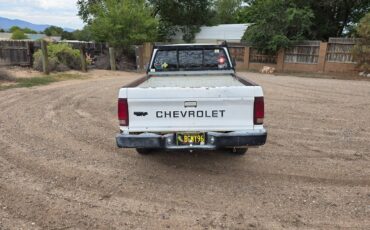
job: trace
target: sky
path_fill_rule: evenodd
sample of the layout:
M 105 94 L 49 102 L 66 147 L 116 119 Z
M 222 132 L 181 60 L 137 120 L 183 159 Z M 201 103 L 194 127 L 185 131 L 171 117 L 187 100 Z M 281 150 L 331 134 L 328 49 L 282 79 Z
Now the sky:
M 79 29 L 83 28 L 83 22 L 77 15 L 78 10 L 76 4 L 77 0 L 0 0 L 0 16 L 5 18 L 16 19 L 24 20 L 36 24 L 45 24 L 58 26 L 66 28 Z

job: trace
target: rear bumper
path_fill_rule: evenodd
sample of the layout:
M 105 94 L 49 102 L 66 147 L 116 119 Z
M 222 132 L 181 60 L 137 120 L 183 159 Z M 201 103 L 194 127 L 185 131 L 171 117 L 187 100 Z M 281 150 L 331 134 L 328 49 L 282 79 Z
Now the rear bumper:
M 263 128 L 263 130 L 239 132 L 220 133 L 218 132 L 208 132 L 206 135 L 206 143 L 203 145 L 192 145 L 180 146 L 176 144 L 175 134 L 168 134 L 162 135 L 150 133 L 146 133 L 135 135 L 130 135 L 120 134 L 116 136 L 117 146 L 121 148 L 142 148 L 165 149 L 205 149 L 212 150 L 224 147 L 247 147 L 260 146 L 266 143 L 267 136 L 267 132 Z

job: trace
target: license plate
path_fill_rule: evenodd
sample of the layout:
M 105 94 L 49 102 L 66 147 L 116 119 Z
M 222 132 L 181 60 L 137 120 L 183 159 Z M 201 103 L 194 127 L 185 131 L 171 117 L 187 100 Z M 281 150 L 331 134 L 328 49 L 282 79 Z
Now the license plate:
M 205 133 L 178 133 L 176 138 L 177 142 L 177 145 L 204 145 L 206 140 L 205 139 Z

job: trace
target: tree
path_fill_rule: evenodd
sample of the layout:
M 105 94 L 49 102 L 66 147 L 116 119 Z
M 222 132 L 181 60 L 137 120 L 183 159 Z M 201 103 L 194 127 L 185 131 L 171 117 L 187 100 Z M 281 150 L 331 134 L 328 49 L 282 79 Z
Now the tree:
M 13 26 L 9 28 L 9 32 L 12 33 L 18 30 L 19 31 L 23 30 L 19 27 L 17 26 Z
M 354 59 L 357 63 L 359 68 L 364 71 L 368 73 L 370 73 L 370 12 L 363 17 L 358 25 L 356 30 L 359 37 L 360 37 L 359 41 L 355 46 L 353 51 Z
M 63 31 L 61 35 L 61 39 L 64 40 L 75 40 L 73 32 Z
M 90 26 L 86 26 L 81 30 L 77 30 L 73 32 L 73 39 L 81 41 L 91 41 L 95 40 L 93 38 L 92 32 Z
M 275 53 L 281 48 L 285 48 L 290 46 L 296 42 L 305 39 L 309 33 L 312 24 L 313 14 L 309 8 L 298 8 L 294 2 L 289 0 L 255 0 L 251 6 L 247 8 L 244 13 L 249 22 L 253 23 L 247 30 L 243 38 L 243 40 L 254 46 L 261 51 L 271 53 Z
M 9 30 L 10 33 L 12 33 L 16 31 L 23 31 L 23 33 L 30 34 L 37 34 L 37 32 L 31 29 L 26 27 L 27 28 L 21 28 L 17 26 L 12 26 Z
M 78 0 L 77 2 L 78 10 L 78 14 L 84 22 L 90 24 L 92 20 L 94 15 L 96 14 L 94 5 L 99 4 L 100 4 L 105 0 Z
M 310 33 L 307 34 L 307 38 L 314 40 L 322 40 L 327 41 L 329 37 L 339 37 L 349 35 L 353 30 L 353 28 L 366 13 L 370 11 L 370 0 L 291 0 L 286 2 L 287 6 L 294 4 L 296 8 L 301 9 L 307 8 L 311 10 L 314 16 L 311 20 Z M 239 22 L 248 22 L 255 23 L 250 20 L 248 13 L 249 11 L 249 6 L 253 8 L 255 4 L 259 4 L 260 0 L 246 0 L 246 6 L 239 12 Z
M 150 3 L 153 9 L 153 15 L 160 18 L 160 24 L 165 25 L 160 28 L 167 30 L 170 28 L 169 32 L 175 28 L 175 30 L 180 30 L 183 34 L 183 40 L 187 42 L 193 41 L 197 32 L 199 32 L 201 26 L 209 24 L 212 18 L 212 14 L 213 0 L 149 0 Z
M 118 47 L 122 46 L 127 48 L 129 45 L 142 43 L 146 41 L 153 41 L 156 39 L 157 21 L 151 16 L 152 11 L 146 4 L 146 0 L 102 0 L 100 1 L 79 1 L 80 13 L 81 17 L 89 23 L 89 27 L 93 36 L 96 41 L 107 41 L 112 46 Z M 81 11 L 87 9 L 87 11 Z
M 14 30 L 12 34 L 11 39 L 15 40 L 19 40 L 28 39 L 28 36 L 26 35 L 25 34 L 22 30 Z
M 0 32 L 5 32 L 5 30 L 1 28 L 0 27 Z
M 23 28 L 22 31 L 27 34 L 37 34 L 37 32 L 36 31 L 26 27 L 27 28 Z
M 64 30 L 63 29 L 63 28 L 55 26 L 51 26 L 49 27 L 44 30 L 44 34 L 46 34 L 48 36 L 60 36 L 62 35 Z
M 145 5 L 145 8 L 150 11 L 152 18 L 159 20 L 158 31 L 159 39 L 164 41 L 169 40 L 170 37 L 178 31 L 183 32 L 183 39 L 189 42 L 195 39 L 195 33 L 199 31 L 202 25 L 209 25 L 214 23 L 215 14 L 214 7 L 214 0 L 141 0 L 137 3 L 140 5 Z M 97 5 L 104 4 L 105 0 L 78 0 L 79 15 L 85 23 L 91 24 L 94 19 L 94 15 L 97 15 L 99 8 L 95 7 Z M 122 3 L 126 1 L 118 1 Z
M 215 7 L 216 13 L 215 22 L 218 24 L 228 24 L 237 23 L 238 21 L 238 13 L 241 9 L 242 0 L 217 0 L 215 3 Z
M 359 21 L 366 13 L 370 11 L 370 0 L 298 0 L 298 4 L 302 7 L 310 7 L 312 10 L 315 16 L 313 19 L 311 28 L 312 32 L 311 37 L 313 39 L 324 40 L 328 40 L 329 37 L 340 37 L 347 34 L 351 31 L 351 27 L 359 22 Z

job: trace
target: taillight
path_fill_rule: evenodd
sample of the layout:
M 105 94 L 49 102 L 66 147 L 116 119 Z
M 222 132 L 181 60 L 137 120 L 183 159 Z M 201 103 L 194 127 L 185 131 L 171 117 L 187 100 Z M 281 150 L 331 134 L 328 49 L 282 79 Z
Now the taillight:
M 220 58 L 219 56 L 218 63 L 222 65 L 225 64 L 226 60 L 226 58 L 222 56 Z
M 129 124 L 129 117 L 128 104 L 127 99 L 121 99 L 121 97 L 118 101 L 118 117 L 120 126 L 128 126 Z
M 259 125 L 263 124 L 264 120 L 264 97 L 255 97 L 254 106 L 254 123 L 255 125 Z

